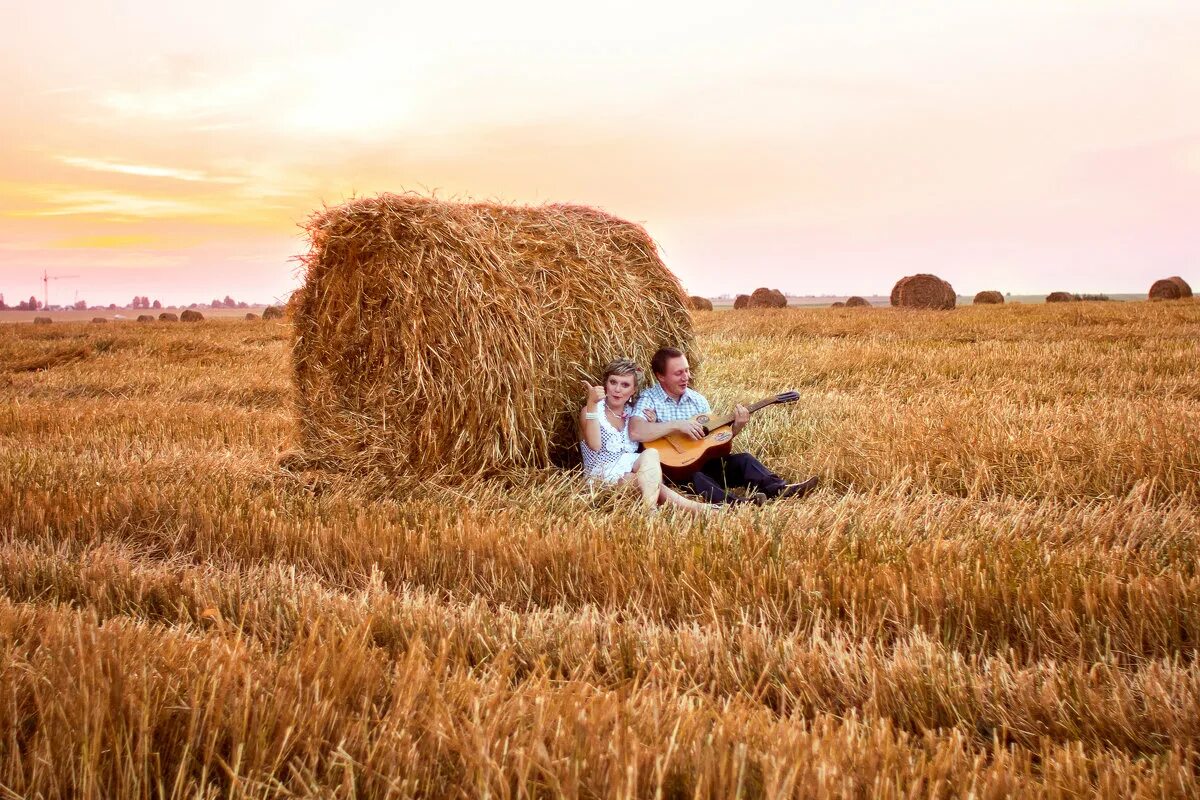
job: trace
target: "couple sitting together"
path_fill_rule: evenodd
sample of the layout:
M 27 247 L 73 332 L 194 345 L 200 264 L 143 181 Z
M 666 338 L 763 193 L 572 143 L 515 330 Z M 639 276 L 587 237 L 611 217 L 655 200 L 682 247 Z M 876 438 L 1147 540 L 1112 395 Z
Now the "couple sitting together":
M 694 511 L 711 511 L 714 504 L 762 503 L 769 499 L 800 497 L 813 489 L 819 480 L 814 476 L 803 482 L 789 484 L 748 453 L 739 453 L 713 458 L 683 480 L 672 482 L 678 487 L 688 489 L 709 502 L 694 502 L 665 485 L 657 450 L 648 449 L 639 452 L 640 444 L 677 432 L 697 441 L 705 437 L 705 429 L 692 417 L 712 412 L 706 397 L 689 388 L 691 373 L 686 355 L 676 348 L 661 348 L 650 361 L 656 384 L 638 394 L 640 368 L 630 359 L 618 359 L 605 367 L 602 386 L 585 383 L 589 395 L 579 415 L 584 471 L 589 477 L 611 483 L 637 482 L 648 508 L 667 502 Z M 738 404 L 733 415 L 732 436 L 736 437 L 749 421 L 750 409 Z M 742 497 L 729 491 L 730 487 L 746 490 Z

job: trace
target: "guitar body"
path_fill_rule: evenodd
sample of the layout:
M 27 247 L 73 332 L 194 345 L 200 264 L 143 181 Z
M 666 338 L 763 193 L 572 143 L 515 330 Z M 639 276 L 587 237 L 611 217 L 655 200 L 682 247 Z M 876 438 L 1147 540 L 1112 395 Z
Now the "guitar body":
M 688 476 L 701 469 L 709 460 L 730 454 L 733 436 L 731 424 L 725 424 L 712 430 L 702 439 L 694 440 L 681 433 L 672 433 L 644 444 L 646 449 L 654 449 L 659 453 L 664 475 L 676 481 L 686 481 Z M 692 420 L 704 426 L 710 421 L 710 415 L 696 415 Z

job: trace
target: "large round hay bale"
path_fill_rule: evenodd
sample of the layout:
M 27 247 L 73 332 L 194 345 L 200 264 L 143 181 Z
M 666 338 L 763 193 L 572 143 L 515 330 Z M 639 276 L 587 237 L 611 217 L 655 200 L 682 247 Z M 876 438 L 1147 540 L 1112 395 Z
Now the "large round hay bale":
M 181 322 L 199 322 L 204 320 L 204 317 L 202 313 L 193 309 L 187 309 L 182 311 L 179 318 Z
M 179 322 L 179 317 L 175 313 L 169 312 L 163 312 L 158 315 L 159 321 L 170 322 Z
M 976 294 L 973 300 L 973 304 L 1003 304 L 1005 300 L 1004 296 L 1001 292 L 993 290 L 986 290 Z
M 1044 302 L 1049 303 L 1071 302 L 1075 300 L 1074 295 L 1070 293 L 1061 291 L 1051 292 L 1046 298 Z
M 713 311 L 713 304 L 709 299 L 698 296 L 690 296 L 688 299 L 690 310 Z
M 32 324 L 43 325 L 47 325 L 52 324 L 52 319 L 48 317 L 35 317 Z
M 750 295 L 740 294 L 735 297 L 733 305 L 734 310 L 745 309 L 749 307 Z
M 903 278 L 895 284 L 891 293 L 890 301 L 893 306 L 943 310 L 953 309 L 956 304 L 956 294 L 949 283 L 932 274 L 917 274 Z
M 871 307 L 871 304 L 863 298 L 859 296 L 850 296 L 845 302 L 845 307 Z
M 141 323 L 151 323 L 155 321 L 155 317 L 153 315 L 145 314 L 138 315 L 136 322 Z
M 1157 280 L 1153 283 L 1149 292 L 1149 300 L 1168 300 L 1179 299 L 1193 296 L 1190 287 L 1179 276 Z
M 787 306 L 787 301 L 782 292 L 776 289 L 770 289 L 761 287 L 754 290 L 749 297 L 747 308 L 753 309 L 764 308 L 783 308 Z
M 94 317 L 91 321 L 91 323 L 96 324 L 105 324 L 109 322 L 108 318 L 100 317 Z
M 576 418 L 582 399 L 579 379 L 597 380 L 604 364 L 621 355 L 647 366 L 654 350 L 667 345 L 693 351 L 692 320 L 681 284 L 661 261 L 653 241 L 641 227 L 588 207 L 561 205 L 534 207 L 451 203 L 410 195 L 386 195 L 352 201 L 314 214 L 306 227 L 312 243 L 295 313 L 293 355 L 301 444 L 312 462 L 349 470 L 456 480 L 567 461 L 577 452 Z M 602 268 L 607 280 L 595 279 Z
M 282 319 L 284 316 L 284 311 L 280 307 L 271 305 L 264 308 L 262 314 L 262 319 L 267 320 Z

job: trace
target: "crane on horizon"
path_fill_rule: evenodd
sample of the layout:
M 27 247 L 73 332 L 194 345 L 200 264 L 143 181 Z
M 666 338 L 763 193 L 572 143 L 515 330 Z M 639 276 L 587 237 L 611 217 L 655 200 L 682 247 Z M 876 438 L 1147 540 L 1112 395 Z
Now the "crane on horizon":
M 50 280 L 54 280 L 80 277 L 77 275 L 63 275 L 49 276 L 48 271 L 44 270 L 42 279 L 43 281 L 43 309 L 49 309 L 48 296 L 48 285 Z

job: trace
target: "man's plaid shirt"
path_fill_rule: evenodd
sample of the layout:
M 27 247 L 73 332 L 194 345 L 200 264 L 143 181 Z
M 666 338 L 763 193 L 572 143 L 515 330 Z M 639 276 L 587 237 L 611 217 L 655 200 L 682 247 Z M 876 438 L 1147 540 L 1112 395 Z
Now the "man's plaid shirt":
M 656 383 L 641 393 L 632 413 L 645 419 L 645 410 L 652 409 L 656 412 L 657 422 L 670 422 L 688 419 L 699 414 L 712 413 L 706 397 L 688 388 L 677 403 L 663 389 L 661 384 Z

